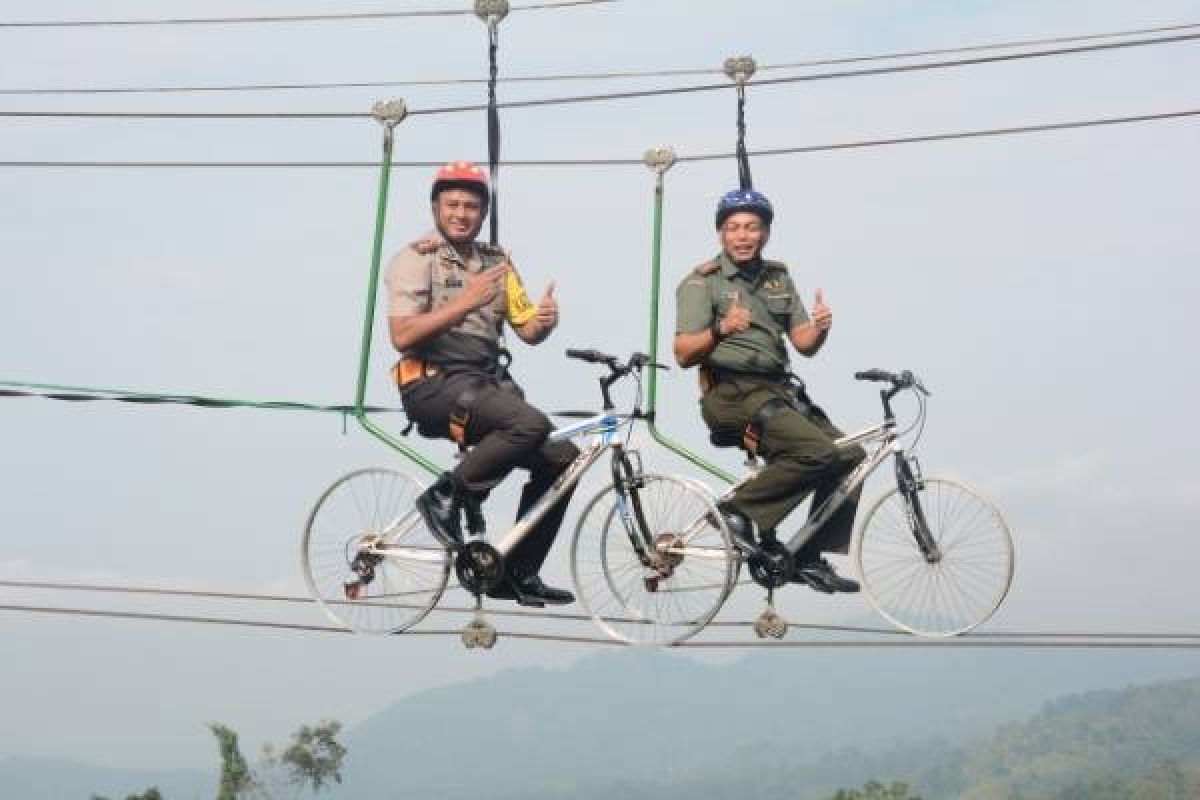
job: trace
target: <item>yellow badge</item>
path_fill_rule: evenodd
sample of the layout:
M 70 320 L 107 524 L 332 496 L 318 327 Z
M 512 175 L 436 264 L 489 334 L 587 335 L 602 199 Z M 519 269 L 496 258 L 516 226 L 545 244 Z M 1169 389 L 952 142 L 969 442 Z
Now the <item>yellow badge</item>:
M 535 316 L 537 312 L 536 306 L 531 301 L 520 279 L 515 270 L 510 269 L 507 274 L 505 284 L 507 300 L 506 318 L 514 327 L 523 325 Z

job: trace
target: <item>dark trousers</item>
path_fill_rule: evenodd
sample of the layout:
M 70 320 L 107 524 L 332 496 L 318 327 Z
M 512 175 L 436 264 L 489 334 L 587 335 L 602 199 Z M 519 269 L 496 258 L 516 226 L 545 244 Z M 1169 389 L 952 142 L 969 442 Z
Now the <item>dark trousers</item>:
M 481 497 L 497 485 L 516 467 L 528 470 L 529 478 L 521 493 L 517 513 L 518 518 L 531 508 L 580 452 L 571 442 L 550 442 L 547 438 L 553 427 L 546 415 L 526 402 L 520 389 L 509 381 L 499 382 L 487 373 L 471 371 L 437 375 L 408 385 L 402 394 L 405 411 L 423 436 L 449 439 L 450 418 L 464 393 L 469 389 L 474 391 L 466 433 L 466 443 L 471 446 L 452 471 L 459 483 L 468 491 Z M 516 546 L 508 557 L 509 571 L 515 575 L 533 575 L 540 570 L 561 525 L 571 494 L 567 493 Z
M 760 531 L 772 530 L 811 493 L 815 492 L 810 508 L 816 510 L 836 487 L 841 478 L 866 457 L 861 447 L 838 449 L 833 442 L 843 434 L 817 407 L 805 414 L 790 405 L 778 409 L 769 417 L 762 433 L 759 454 L 767 464 L 756 476 L 738 488 L 732 499 L 733 505 L 753 520 Z M 792 402 L 795 396 L 788 385 L 742 380 L 725 380 L 706 393 L 701 402 L 703 417 L 710 430 L 742 431 L 767 400 L 777 397 Z M 859 496 L 857 492 L 847 498 L 836 514 L 802 547 L 799 557 L 803 560 L 825 552 L 848 553 Z

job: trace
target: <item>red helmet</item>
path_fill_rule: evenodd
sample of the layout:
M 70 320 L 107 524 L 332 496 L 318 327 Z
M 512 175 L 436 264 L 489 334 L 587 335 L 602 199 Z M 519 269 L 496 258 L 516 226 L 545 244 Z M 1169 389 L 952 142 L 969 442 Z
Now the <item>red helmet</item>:
M 468 161 L 457 161 L 448 163 L 439 168 L 435 176 L 431 189 L 431 201 L 436 201 L 440 192 L 447 189 L 462 189 L 474 192 L 480 199 L 486 213 L 489 199 L 489 186 L 487 173 L 484 169 Z

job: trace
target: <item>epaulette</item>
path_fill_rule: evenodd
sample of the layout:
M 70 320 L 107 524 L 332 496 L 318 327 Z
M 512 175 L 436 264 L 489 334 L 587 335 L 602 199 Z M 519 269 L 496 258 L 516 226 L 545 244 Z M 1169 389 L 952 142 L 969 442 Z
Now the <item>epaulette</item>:
M 433 237 L 425 237 L 414 241 L 408 246 L 420 255 L 428 255 L 437 251 L 441 245 L 440 241 Z
M 788 271 L 787 265 L 783 262 L 764 259 L 763 263 L 766 268 L 786 272 Z
M 714 259 L 705 262 L 699 265 L 694 269 L 694 273 L 698 275 L 705 276 L 711 275 L 719 270 L 719 263 Z

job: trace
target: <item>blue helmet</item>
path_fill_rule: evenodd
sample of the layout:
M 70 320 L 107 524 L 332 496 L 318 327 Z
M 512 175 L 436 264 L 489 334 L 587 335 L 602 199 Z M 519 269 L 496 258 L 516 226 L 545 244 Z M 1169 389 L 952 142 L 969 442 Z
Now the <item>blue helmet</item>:
M 763 194 L 752 189 L 735 189 L 727 192 L 721 197 L 717 205 L 715 221 L 718 230 L 730 215 L 737 212 L 745 211 L 757 214 L 765 226 L 769 227 L 773 221 L 774 213 L 773 208 L 768 198 Z

